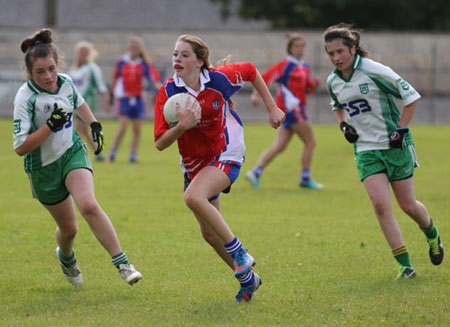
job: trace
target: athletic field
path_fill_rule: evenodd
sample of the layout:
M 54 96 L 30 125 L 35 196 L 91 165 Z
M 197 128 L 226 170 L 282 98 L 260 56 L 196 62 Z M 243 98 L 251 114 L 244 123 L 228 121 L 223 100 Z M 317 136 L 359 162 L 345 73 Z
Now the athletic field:
M 396 281 L 396 265 L 379 227 L 362 184 L 358 180 L 351 147 L 344 139 L 336 125 L 315 125 L 317 144 L 313 169 L 313 177 L 326 186 L 323 191 L 311 191 L 298 188 L 300 141 L 295 138 L 288 148 L 265 172 L 259 189 L 252 189 L 244 179 L 245 172 L 253 166 L 260 152 L 272 142 L 276 131 L 263 124 L 246 124 L 247 160 L 230 194 L 222 196 L 222 212 L 232 229 L 257 260 L 255 270 L 262 276 L 263 284 L 255 294 L 251 304 L 234 304 L 234 297 L 239 287 L 231 272 L 202 239 L 195 219 L 182 201 L 182 177 L 176 145 L 160 153 L 153 147 L 153 124 L 144 125 L 139 164 L 129 164 L 127 160 L 129 141 L 127 137 L 114 164 L 93 162 L 97 200 L 113 221 L 123 247 L 132 262 L 144 274 L 144 279 L 133 287 L 127 286 L 110 262 L 110 258 L 96 240 L 81 217 L 75 247 L 84 279 L 83 287 L 74 288 L 63 278 L 55 256 L 54 223 L 43 207 L 30 196 L 29 183 L 23 169 L 23 161 L 12 150 L 12 120 L 0 119 L 0 126 L 0 218 L 0 326 L 450 326 L 449 304 L 450 300 L 450 175 L 449 152 L 450 128 L 446 126 L 411 126 L 420 164 L 415 176 L 417 198 L 426 204 L 440 230 L 448 254 L 442 265 L 436 268 L 429 261 L 425 237 L 415 224 L 393 205 L 418 276 L 413 280 Z M 106 153 L 115 131 L 116 121 L 104 122 Z

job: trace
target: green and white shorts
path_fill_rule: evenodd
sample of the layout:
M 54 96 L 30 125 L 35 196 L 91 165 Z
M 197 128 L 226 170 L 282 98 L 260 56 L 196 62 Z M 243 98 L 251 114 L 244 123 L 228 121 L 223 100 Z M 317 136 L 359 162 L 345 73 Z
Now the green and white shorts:
M 419 166 L 415 152 L 414 145 L 408 145 L 403 149 L 393 148 L 385 150 L 371 150 L 359 152 L 356 153 L 355 158 L 356 163 L 360 180 L 362 181 L 369 176 L 379 173 L 384 173 L 387 175 L 389 182 L 406 179 L 412 176 L 415 168 Z
M 89 169 L 92 173 L 92 166 L 88 154 L 87 146 L 83 143 L 76 143 L 69 149 L 58 159 L 52 163 L 28 174 L 31 185 L 32 193 L 33 197 L 37 199 L 42 203 L 48 205 L 53 205 L 63 201 L 70 195 L 65 185 L 65 178 L 70 171 L 77 169 Z

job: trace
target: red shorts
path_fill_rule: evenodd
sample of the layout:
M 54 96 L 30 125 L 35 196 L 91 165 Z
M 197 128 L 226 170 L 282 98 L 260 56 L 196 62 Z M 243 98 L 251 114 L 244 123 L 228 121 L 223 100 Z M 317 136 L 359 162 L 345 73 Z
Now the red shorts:
M 230 185 L 221 192 L 225 193 L 229 193 L 231 189 L 231 186 L 238 177 L 240 172 L 241 164 L 235 161 L 217 161 L 215 160 L 205 166 L 213 166 L 218 168 L 225 172 L 230 180 Z M 186 171 L 184 174 L 184 191 L 186 190 L 192 180 L 198 172 L 197 170 L 195 174 L 188 174 Z M 215 200 L 220 196 L 217 194 L 210 198 L 209 197 L 209 201 Z

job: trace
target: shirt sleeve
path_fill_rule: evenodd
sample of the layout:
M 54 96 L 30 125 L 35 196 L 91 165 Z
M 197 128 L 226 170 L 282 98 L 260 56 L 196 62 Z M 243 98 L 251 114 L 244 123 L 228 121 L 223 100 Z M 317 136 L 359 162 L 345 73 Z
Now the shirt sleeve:
M 65 74 L 59 74 L 64 78 L 65 82 L 63 83 L 69 83 L 70 87 L 72 88 L 73 96 L 73 109 L 76 109 L 80 107 L 85 101 L 85 100 L 74 84 L 72 79 L 69 75 Z
M 330 97 L 330 105 L 332 109 L 332 110 L 343 109 L 343 107 L 339 102 L 336 95 L 333 91 L 332 84 L 333 81 L 335 77 L 336 78 L 333 74 L 329 76 L 327 80 L 327 90 Z
M 149 66 L 152 77 L 155 82 L 160 82 L 161 80 L 161 75 L 160 73 L 152 63 L 149 63 Z
M 25 141 L 29 134 L 31 130 L 32 124 L 30 111 L 27 103 L 32 103 L 25 99 L 19 89 L 19 91 L 15 98 L 14 102 L 13 125 L 13 143 L 14 149 L 19 148 Z
M 154 110 L 154 140 L 157 141 L 162 134 L 169 129 L 169 125 L 167 123 L 164 118 L 163 112 L 164 106 L 168 98 L 165 86 L 165 83 L 159 90 L 156 97 L 155 101 Z
M 310 69 L 309 65 L 304 68 L 305 69 L 306 77 L 306 93 L 310 94 L 314 94 L 318 84 L 316 80 L 312 78 L 311 70 Z
M 395 72 L 389 67 L 376 62 L 372 62 L 371 66 L 368 66 L 369 70 L 366 73 L 380 89 L 380 90 L 384 92 L 392 95 L 402 101 L 403 106 L 409 105 L 421 97 L 419 93 L 406 81 L 403 79 Z
M 270 67 L 265 71 L 261 74 L 262 77 L 266 84 L 270 86 L 274 81 L 278 80 L 281 76 L 285 65 L 285 61 L 281 61 L 276 64 Z
M 233 63 L 222 66 L 217 67 L 217 71 L 219 71 L 223 73 L 227 76 L 231 83 L 236 84 L 242 84 L 247 81 L 252 82 L 256 79 L 256 69 L 253 63 L 247 62 L 240 62 L 238 63 Z
M 107 88 L 105 83 L 103 77 L 101 70 L 97 64 L 93 62 L 92 61 L 91 66 L 93 75 L 97 88 L 100 93 L 103 93 L 107 91 Z
M 144 61 L 143 63 L 144 75 L 148 83 L 145 88 L 148 92 L 150 90 L 154 87 L 154 82 L 153 75 L 151 71 L 150 64 Z
M 121 77 L 122 73 L 122 61 L 120 58 L 116 63 L 113 72 L 113 86 L 115 86 L 118 79 Z

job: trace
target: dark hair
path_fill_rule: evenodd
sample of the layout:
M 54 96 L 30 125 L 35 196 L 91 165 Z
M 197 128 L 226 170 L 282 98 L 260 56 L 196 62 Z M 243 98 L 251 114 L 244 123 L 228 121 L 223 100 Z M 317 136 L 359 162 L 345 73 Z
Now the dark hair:
M 28 76 L 31 77 L 32 73 L 32 68 L 35 61 L 39 58 L 44 58 L 48 56 L 48 55 L 52 55 L 54 59 L 57 66 L 61 66 L 62 62 L 60 58 L 59 51 L 53 43 L 52 36 L 52 30 L 47 28 L 40 30 L 32 36 L 24 39 L 21 44 L 21 50 L 25 55 L 25 65 Z
M 339 24 L 328 27 L 323 34 L 325 43 L 331 42 L 336 39 L 342 39 L 343 44 L 349 48 L 356 47 L 356 53 L 363 57 L 369 57 L 371 54 L 360 45 L 360 31 L 354 29 L 353 25 L 348 24 L 344 23 L 339 23 Z
M 298 33 L 289 33 L 285 35 L 287 39 L 287 41 L 286 50 L 289 55 L 292 55 L 291 50 L 291 48 L 294 42 L 299 40 L 302 41 L 306 42 L 305 38 L 302 35 Z

